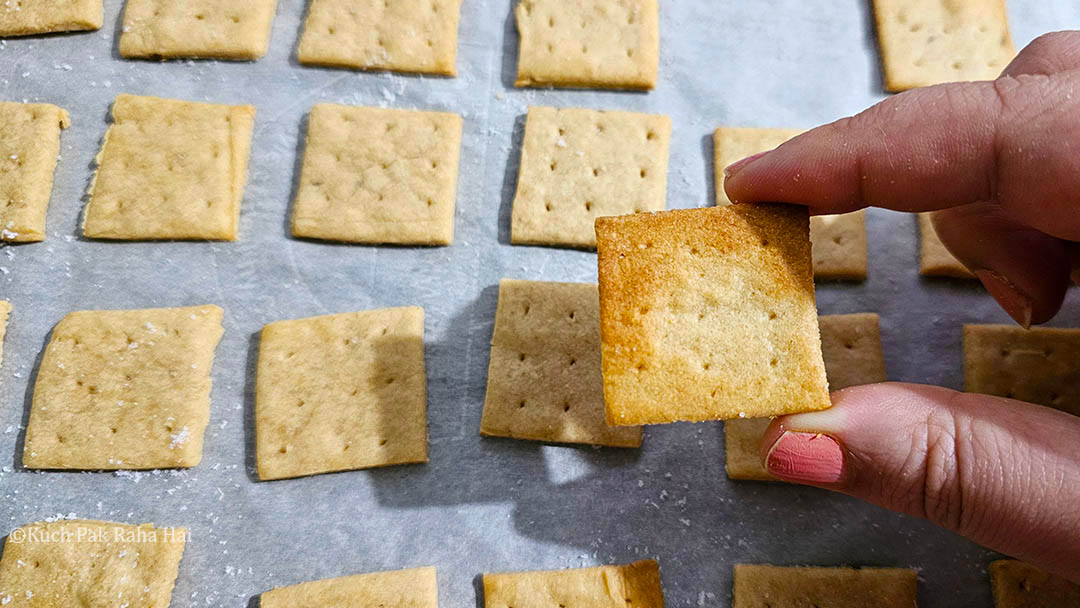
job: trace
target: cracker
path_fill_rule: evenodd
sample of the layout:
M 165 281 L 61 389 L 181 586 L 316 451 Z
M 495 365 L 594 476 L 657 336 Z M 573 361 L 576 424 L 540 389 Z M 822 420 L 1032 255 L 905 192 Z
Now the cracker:
M 404 570 L 377 572 L 308 582 L 292 586 L 278 588 L 260 595 L 259 608 L 318 608 L 336 606 L 364 606 L 394 608 L 438 608 L 436 568 L 424 567 Z
M 682 210 L 597 219 L 603 372 L 608 423 L 622 425 L 768 416 L 824 409 L 831 405 L 823 366 L 811 266 L 808 213 L 805 207 L 774 204 L 758 204 Z
M 40 241 L 45 238 L 46 214 L 53 184 L 53 176 L 59 152 L 60 132 L 71 124 L 67 111 L 50 104 L 32 104 L 9 102 L 0 102 L 0 162 L 0 241 L 29 242 Z M 0 14 L 4 11 L 0 3 Z
M 975 279 L 975 275 L 949 252 L 937 234 L 932 222 L 930 213 L 918 213 L 918 220 L 920 236 L 920 274 L 924 276 Z
M 1024 562 L 1012 560 L 999 560 L 991 563 L 989 570 L 996 608 L 1074 608 L 1080 605 L 1080 585 L 1051 574 Z
M 180 3 L 173 0 L 127 0 L 118 48 L 121 56 L 128 58 L 208 58 L 242 60 L 254 60 L 266 55 L 277 0 L 249 0 L 243 3 L 222 2 L 218 0 L 186 0 Z
M 257 470 L 260 478 L 266 480 L 427 461 L 426 388 L 423 335 L 424 312 L 419 306 L 347 313 L 272 323 L 263 328 L 257 370 L 255 417 Z
M 605 566 L 576 569 L 489 574 L 483 574 L 485 606 L 489 608 L 546 608 L 557 606 L 600 608 L 663 608 L 664 602 L 658 565 L 655 560 L 642 560 L 627 565 Z
M 91 238 L 130 240 L 167 239 L 196 239 L 235 240 L 241 202 L 245 185 L 255 110 L 254 106 L 227 106 L 121 94 L 117 97 L 112 112 L 114 121 L 106 133 L 102 149 L 97 158 L 98 168 L 85 213 L 84 234 Z
M 11 305 L 8 301 L 0 300 L 0 364 L 2 364 L 3 356 L 3 341 L 5 336 L 7 321 L 12 309 Z
M 732 204 L 723 187 L 724 169 L 735 162 L 752 155 L 774 149 L 790 139 L 802 133 L 802 130 L 782 128 L 730 127 L 719 127 L 713 133 L 714 153 L 714 171 L 716 183 L 716 205 Z
M 306 148 L 292 220 L 293 236 L 348 242 L 430 245 L 449 245 L 453 239 L 455 203 L 462 127 L 462 119 L 458 114 L 320 104 L 312 109 L 309 119 Z
M 504 279 L 500 283 L 485 402 L 480 431 L 485 435 L 564 443 L 578 443 L 624 447 L 640 447 L 642 436 L 641 427 L 611 427 L 606 425 L 600 359 L 600 330 L 597 288 L 595 284 L 538 282 Z
M 151 524 L 136 525 L 88 520 L 61 520 L 31 524 L 10 532 L 0 560 L 0 600 L 10 608 L 50 608 L 64 606 L 169 606 L 187 536 L 185 528 L 156 528 Z
M 1034 328 L 1027 330 L 1017 326 L 1003 325 L 964 325 L 963 337 L 965 391 L 999 396 L 1047 406 L 1080 416 L 1080 329 Z
M 1014 57 L 1015 53 L 1008 26 L 1005 0 L 873 0 L 874 11 L 886 89 L 892 92 L 947 82 L 995 79 Z
M 522 0 L 516 7 L 515 14 L 520 40 L 516 87 L 550 86 L 649 90 L 656 85 L 659 59 L 659 9 L 657 0 L 592 0 L 588 2 L 567 2 L 563 0 Z
M 60 32 L 94 30 L 100 29 L 103 23 L 103 0 L 4 0 L 0 5 L 0 37 L 31 35 Z
M 147 469 L 197 466 L 201 460 L 204 431 L 209 419 L 211 375 L 214 351 L 222 333 L 222 308 L 206 306 L 136 310 L 84 311 L 71 313 L 57 324 L 42 359 L 35 384 L 22 462 L 29 469 Z
M 611 111 L 533 107 L 528 111 L 516 195 L 513 203 L 511 240 L 515 244 L 551 245 L 596 248 L 594 224 L 597 217 L 648 211 L 662 211 L 665 206 L 668 157 L 671 123 L 667 116 Z
M 312 0 L 298 50 L 298 58 L 301 63 L 311 65 L 455 76 L 458 30 L 461 0 Z
M 733 608 L 804 608 L 810 606 L 834 608 L 912 608 L 916 607 L 917 575 L 915 570 L 895 568 L 801 567 L 783 567 L 768 565 L 735 564 L 734 572 Z
M 832 390 L 839 390 L 851 386 L 887 381 L 879 324 L 879 315 L 871 313 L 859 313 L 839 315 L 826 315 L 819 317 L 823 358 L 828 382 Z M 762 438 L 770 422 L 769 418 L 729 420 L 724 423 L 726 456 L 726 467 L 729 478 L 747 480 L 775 480 L 763 467 L 760 458 L 760 449 Z

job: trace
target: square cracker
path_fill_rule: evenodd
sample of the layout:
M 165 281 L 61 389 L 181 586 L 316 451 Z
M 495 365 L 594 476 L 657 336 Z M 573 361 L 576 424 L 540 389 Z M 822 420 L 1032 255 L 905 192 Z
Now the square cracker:
M 591 0 L 587 2 L 568 2 L 564 0 L 522 0 L 516 7 L 515 14 L 520 40 L 516 87 L 551 86 L 648 90 L 656 85 L 659 59 L 659 8 L 657 0 Z
M 185 528 L 156 528 L 151 524 L 136 525 L 88 520 L 63 520 L 31 524 L 11 533 L 0 558 L 0 597 L 9 608 L 51 608 L 61 606 L 118 606 L 118 597 L 131 606 L 169 606 L 187 536 Z
M 917 586 L 917 574 L 915 570 L 895 568 L 797 567 L 738 564 L 734 568 L 733 608 L 803 608 L 809 606 L 819 606 L 831 608 L 912 608 L 916 606 Z
M 455 76 L 461 0 L 312 0 L 298 50 L 298 59 L 302 64 L 361 69 L 368 69 Z
M 201 461 L 204 430 L 209 420 L 212 363 L 215 349 L 222 334 L 223 309 L 211 305 L 180 308 L 72 312 L 56 325 L 42 358 L 34 390 L 22 462 L 29 469 L 147 469 L 196 466 Z
M 515 572 L 483 575 L 485 606 L 489 608 L 548 608 L 554 606 L 601 608 L 663 608 L 664 602 L 658 565 L 655 560 L 642 560 L 630 564 L 550 571 Z
M 819 317 L 823 358 L 830 389 L 837 390 L 851 386 L 887 381 L 887 377 L 880 334 L 878 315 L 873 313 L 826 315 Z M 760 443 L 771 419 L 765 418 L 728 420 L 724 422 L 727 473 L 730 479 L 755 480 L 773 480 L 761 464 L 759 454 Z
M 611 111 L 533 107 L 528 110 L 517 188 L 513 205 L 511 241 L 515 244 L 554 245 L 587 248 L 596 248 L 594 224 L 597 217 L 648 211 L 660 211 L 665 208 L 667 171 L 671 122 L 667 116 Z
M 930 212 L 918 213 L 918 220 L 920 236 L 920 274 L 924 276 L 975 279 L 975 275 L 949 252 L 937 234 L 932 222 Z
M 185 58 L 189 57 L 244 60 L 258 59 L 266 54 L 277 0 L 249 0 L 243 3 L 223 2 L 219 0 L 127 0 L 118 48 L 121 55 L 127 58 Z
M 227 106 L 121 94 L 117 97 L 112 110 L 114 122 L 107 131 L 97 161 L 98 166 L 84 220 L 84 234 L 91 238 L 128 240 L 181 239 L 235 240 L 248 163 L 255 110 L 254 106 Z
M 262 331 L 257 373 L 255 417 L 257 469 L 260 479 L 266 480 L 427 461 L 426 388 L 423 335 L 424 316 L 422 307 L 405 307 L 330 315 L 270 323 Z
M 6 326 L 12 307 L 10 303 L 0 299 L 0 364 L 2 364 L 3 356 L 3 342 L 6 331 Z
M 318 104 L 311 111 L 300 181 L 292 217 L 293 236 L 349 242 L 427 245 L 447 245 L 452 242 L 460 148 L 463 120 L 458 114 L 449 113 Z
M 603 374 L 608 424 L 624 425 L 767 416 L 824 409 L 831 406 L 822 358 L 811 264 L 807 208 L 773 203 L 682 210 L 597 219 Z
M 103 0 L 6 0 L 0 3 L 0 37 L 31 35 L 72 31 L 96 30 L 101 28 L 103 21 Z
M 600 326 L 597 288 L 595 284 L 538 282 L 504 279 L 500 283 L 481 431 L 483 435 L 566 443 L 578 443 L 624 447 L 640 447 L 642 438 L 641 427 L 611 427 L 606 424 L 600 358 Z
M 1018 326 L 1002 325 L 965 325 L 963 331 L 964 373 L 965 391 L 999 396 L 1047 406 L 1080 416 L 1080 329 L 1044 328 L 1024 329 Z
M 1080 605 L 1080 585 L 1051 574 L 1024 562 L 1013 560 L 999 560 L 991 563 L 989 569 L 996 608 L 1074 608 Z
M 376 572 L 309 582 L 278 588 L 261 594 L 259 601 L 260 608 L 318 608 L 334 606 L 384 606 L 388 608 L 437 608 L 437 580 L 435 567 L 424 567 L 404 570 Z
M 1008 27 L 1005 0 L 872 0 L 883 65 L 886 90 L 893 92 L 947 82 L 995 79 L 1014 57 L 1015 53 Z
M 45 236 L 47 210 L 53 185 L 53 177 L 59 152 L 61 130 L 69 126 L 70 120 L 66 111 L 52 104 L 30 104 L 11 102 L 0 102 L 0 162 L 0 241 L 30 242 L 43 240 Z
M 860 210 L 852 213 L 811 217 L 811 236 L 815 277 L 827 279 L 865 280 L 867 272 L 867 238 L 865 212 Z M 731 127 L 720 127 L 714 131 L 714 170 L 716 178 L 716 205 L 726 205 L 731 203 L 723 187 L 724 167 L 749 156 L 773 149 L 803 132 L 795 129 Z

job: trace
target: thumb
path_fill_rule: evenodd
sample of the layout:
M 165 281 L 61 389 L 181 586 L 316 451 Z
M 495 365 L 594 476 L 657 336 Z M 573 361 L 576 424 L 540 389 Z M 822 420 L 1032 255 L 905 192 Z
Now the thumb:
M 850 388 L 833 393 L 834 408 L 820 412 L 782 417 L 770 424 L 763 441 L 763 459 L 769 472 L 780 479 L 835 490 L 896 511 L 922 517 L 991 548 L 1035 564 L 1080 583 L 1080 465 L 1080 418 L 1058 411 L 1008 399 L 964 393 L 931 386 L 887 383 Z

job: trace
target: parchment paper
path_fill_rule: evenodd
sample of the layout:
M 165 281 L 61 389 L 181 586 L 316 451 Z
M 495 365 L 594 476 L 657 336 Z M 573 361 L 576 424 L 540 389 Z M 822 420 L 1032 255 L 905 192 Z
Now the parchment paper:
M 596 265 L 592 252 L 509 246 L 509 221 L 524 115 L 529 104 L 637 110 L 670 114 L 674 122 L 668 193 L 668 207 L 696 207 L 713 201 L 711 130 L 719 124 L 808 128 L 860 110 L 884 97 L 868 4 L 863 0 L 669 0 L 663 3 L 660 83 L 651 94 L 512 89 L 517 45 L 510 0 L 464 0 L 458 79 L 410 77 L 302 67 L 294 60 L 304 2 L 280 0 L 269 56 L 255 63 L 123 61 L 115 53 L 121 1 L 106 0 L 106 25 L 100 32 L 6 40 L 0 44 L 0 98 L 58 103 L 72 114 L 73 125 L 64 135 L 45 242 L 0 250 L 0 297 L 14 302 L 0 383 L 0 533 L 58 514 L 191 528 L 172 606 L 242 606 L 271 587 L 340 575 L 420 565 L 438 566 L 441 606 L 473 606 L 483 571 L 573 567 L 657 557 L 669 606 L 728 606 L 734 563 L 902 566 L 920 568 L 920 607 L 990 606 L 987 566 L 993 553 L 932 525 L 826 492 L 780 484 L 731 483 L 724 474 L 721 424 L 650 427 L 641 450 L 546 447 L 536 443 L 481 438 L 478 433 L 499 278 L 595 281 Z M 226 330 L 213 371 L 213 404 L 203 463 L 193 470 L 135 474 L 30 472 L 18 468 L 35 369 L 51 327 L 70 310 L 206 304 L 224 306 Z M 431 464 L 259 484 L 251 473 L 254 365 L 261 326 L 274 320 L 398 305 L 425 307 Z M 312 104 L 321 101 L 454 111 L 466 117 L 454 244 L 446 248 L 362 247 L 290 239 L 286 221 L 300 158 L 304 119 Z M 254 103 L 259 109 L 238 243 L 113 243 L 82 240 L 79 229 L 85 191 L 112 99 L 121 92 L 227 103 Z M 960 282 L 919 279 L 915 218 L 874 210 L 869 213 L 870 277 L 864 284 L 820 284 L 818 300 L 823 313 L 880 312 L 888 367 L 892 379 L 961 386 L 961 323 L 1008 321 L 982 290 Z M 1080 4 L 1069 0 L 1010 0 L 1011 25 L 1018 47 L 1045 31 L 1080 26 Z M 1080 303 L 1074 290 L 1055 325 L 1080 325 Z

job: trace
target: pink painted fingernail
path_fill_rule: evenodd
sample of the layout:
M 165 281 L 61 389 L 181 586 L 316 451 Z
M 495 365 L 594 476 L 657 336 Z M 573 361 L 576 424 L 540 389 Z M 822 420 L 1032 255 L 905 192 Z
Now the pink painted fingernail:
M 725 167 L 723 171 L 725 178 L 731 177 L 750 163 L 768 154 L 771 150 L 760 152 L 742 159 Z
M 783 480 L 813 485 L 828 485 L 840 483 L 843 476 L 844 456 L 840 444 L 830 436 L 821 434 L 787 431 L 780 436 L 767 453 L 765 465 L 769 473 Z
M 1010 316 L 1020 325 L 1026 329 L 1030 328 L 1032 315 L 1032 300 L 1024 294 L 1004 276 L 996 272 L 988 270 L 982 270 L 974 272 L 987 290 Z

